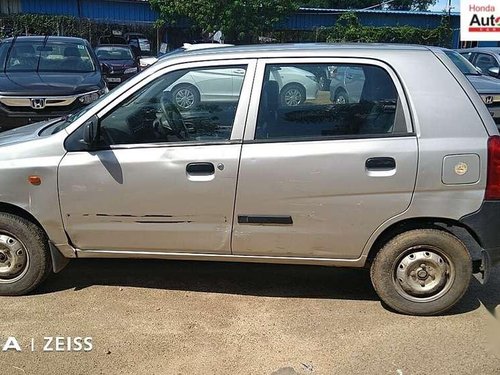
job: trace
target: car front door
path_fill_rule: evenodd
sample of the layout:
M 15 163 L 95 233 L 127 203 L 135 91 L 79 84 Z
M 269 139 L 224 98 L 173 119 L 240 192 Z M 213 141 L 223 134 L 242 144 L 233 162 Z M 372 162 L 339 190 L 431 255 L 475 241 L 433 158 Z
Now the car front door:
M 259 60 L 254 87 L 261 88 L 261 93 L 253 93 L 240 164 L 235 212 L 232 247 L 234 255 L 358 259 L 367 241 L 381 224 L 406 210 L 412 199 L 417 167 L 417 139 L 411 127 L 409 111 L 401 85 L 393 71 L 386 65 L 378 61 L 358 60 L 307 59 L 300 63 L 295 60 Z M 288 67 L 296 67 L 310 72 L 312 63 L 317 68 L 334 66 L 363 75 L 362 89 L 358 99 L 344 103 L 331 103 L 327 92 L 297 107 L 283 107 L 277 99 L 278 89 L 270 76 L 273 71 Z
M 211 63 L 195 63 L 169 68 L 163 73 L 150 76 L 97 114 L 100 135 L 98 142 L 91 151 L 81 146 L 83 131 L 79 129 L 69 136 L 65 144 L 69 150 L 59 166 L 60 202 L 65 228 L 74 246 L 83 251 L 168 252 L 210 253 L 229 254 L 237 171 L 241 149 L 241 142 L 255 66 L 254 60 Z M 238 97 L 232 105 L 217 102 L 184 111 L 176 107 L 168 90 L 186 75 L 212 73 L 217 70 L 240 69 L 246 72 L 245 81 Z

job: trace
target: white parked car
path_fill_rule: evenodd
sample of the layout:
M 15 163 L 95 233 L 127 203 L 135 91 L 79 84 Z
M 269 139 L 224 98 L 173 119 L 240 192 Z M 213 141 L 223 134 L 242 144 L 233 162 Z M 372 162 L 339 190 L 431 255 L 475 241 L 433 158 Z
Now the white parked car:
M 185 44 L 181 47 L 167 53 L 159 57 L 162 58 L 174 55 L 186 51 L 192 51 L 204 49 L 215 48 L 219 48 L 223 47 L 234 46 L 232 44 L 212 43 L 196 43 L 198 44 L 183 43 Z M 141 70 L 145 70 L 144 69 L 158 61 L 159 59 L 158 57 L 150 56 L 141 56 L 140 60 L 140 64 Z
M 183 76 L 165 90 L 172 93 L 172 99 L 175 105 L 182 109 L 191 109 L 204 102 L 237 102 L 243 82 L 246 70 L 229 68 L 229 69 L 213 69 L 194 70 Z M 279 89 L 279 96 L 281 105 L 289 107 L 301 105 L 307 100 L 312 100 L 316 99 L 319 88 L 318 78 L 311 72 L 295 67 L 278 67 L 280 68 L 270 69 L 268 73 L 271 81 L 277 81 Z

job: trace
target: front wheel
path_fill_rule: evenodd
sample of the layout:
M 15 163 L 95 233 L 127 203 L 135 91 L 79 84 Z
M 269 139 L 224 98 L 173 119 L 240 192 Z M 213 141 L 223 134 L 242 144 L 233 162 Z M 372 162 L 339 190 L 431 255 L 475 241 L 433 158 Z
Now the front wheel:
M 48 245 L 48 241 L 43 231 L 38 226 L 23 218 L 10 214 L 4 213 L 0 213 L 0 295 L 20 295 L 28 293 L 35 288 L 50 274 L 51 266 L 51 260 Z
M 374 288 L 381 299 L 390 307 L 399 312 L 412 315 L 433 315 L 441 313 L 449 309 L 459 301 L 467 291 L 472 273 L 472 263 L 470 255 L 464 244 L 458 238 L 447 232 L 435 229 L 419 229 L 405 232 L 396 236 L 379 251 L 371 267 L 371 277 Z

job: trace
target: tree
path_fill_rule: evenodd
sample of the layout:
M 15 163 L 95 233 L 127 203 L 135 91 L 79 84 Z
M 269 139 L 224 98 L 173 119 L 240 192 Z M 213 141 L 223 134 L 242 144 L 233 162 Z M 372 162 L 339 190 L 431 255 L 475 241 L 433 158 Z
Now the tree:
M 300 2 L 302 6 L 322 8 L 351 9 L 362 9 L 366 8 L 377 9 L 410 10 L 414 10 L 423 11 L 427 10 L 430 6 L 435 4 L 437 0 L 393 0 L 392 2 L 386 1 L 384 6 L 384 1 L 380 0 L 303 0 L 298 2 Z
M 278 1 L 268 0 L 222 0 L 218 1 L 208 0 L 150 0 L 151 5 L 159 12 L 161 22 L 172 25 L 179 19 L 188 18 L 196 26 L 200 28 L 205 32 L 214 32 L 220 30 L 224 33 L 227 41 L 236 42 L 250 42 L 257 36 L 263 32 L 269 31 L 287 15 L 298 9 L 300 3 L 296 0 L 282 0 Z

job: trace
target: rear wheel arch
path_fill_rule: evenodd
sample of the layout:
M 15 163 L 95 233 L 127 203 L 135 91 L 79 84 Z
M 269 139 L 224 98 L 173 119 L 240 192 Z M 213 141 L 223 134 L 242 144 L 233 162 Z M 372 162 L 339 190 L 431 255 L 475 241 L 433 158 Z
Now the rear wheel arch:
M 471 239 L 479 246 L 481 246 L 481 241 L 475 232 L 470 228 L 457 220 L 445 218 L 429 217 L 416 218 L 406 219 L 392 224 L 381 232 L 373 243 L 370 248 L 367 255 L 366 267 L 370 267 L 377 254 L 385 244 L 389 242 L 393 238 L 398 235 L 405 232 L 416 229 L 435 229 L 447 232 L 451 234 L 464 242 L 470 241 Z M 470 254 L 473 259 L 481 256 L 467 246 L 467 248 Z

